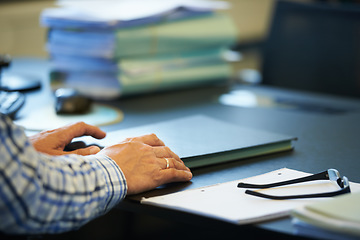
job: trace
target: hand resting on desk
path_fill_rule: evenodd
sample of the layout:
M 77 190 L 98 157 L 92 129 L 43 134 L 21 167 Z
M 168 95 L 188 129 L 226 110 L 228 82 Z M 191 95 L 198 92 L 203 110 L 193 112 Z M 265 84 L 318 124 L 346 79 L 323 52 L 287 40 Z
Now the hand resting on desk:
M 105 154 L 114 160 L 120 167 L 124 173 L 128 184 L 128 194 L 134 194 L 149 190 L 166 183 L 182 181 L 189 181 L 192 177 L 190 169 L 186 167 L 180 158 L 174 153 L 154 134 L 150 134 L 139 137 L 129 138 L 119 144 L 104 148 L 97 154 Z M 167 168 L 167 162 L 169 163 Z
M 190 169 L 186 167 L 180 158 L 174 153 L 154 134 L 131 138 L 126 139 L 118 144 L 107 147 L 101 150 L 98 146 L 93 146 L 82 148 L 71 151 L 64 151 L 64 148 L 76 137 L 87 135 L 99 139 L 104 138 L 107 134 L 97 127 L 82 122 L 78 122 L 64 127 L 48 131 L 45 131 L 30 137 L 31 142 L 37 151 L 51 155 L 57 155 L 74 154 L 83 155 L 100 154 L 105 155 L 114 160 L 123 172 L 127 181 L 128 189 L 127 194 L 134 194 L 153 189 L 163 184 L 178 181 L 189 181 L 192 177 Z

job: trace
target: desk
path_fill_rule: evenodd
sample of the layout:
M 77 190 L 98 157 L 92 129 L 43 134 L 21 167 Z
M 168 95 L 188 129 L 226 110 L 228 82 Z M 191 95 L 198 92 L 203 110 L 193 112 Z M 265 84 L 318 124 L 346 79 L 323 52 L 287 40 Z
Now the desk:
M 121 109 L 125 115 L 124 119 L 121 123 L 101 128 L 108 131 L 131 127 L 196 114 L 202 114 L 244 126 L 272 131 L 295 136 L 299 138 L 295 145 L 295 151 L 254 158 L 241 161 L 206 167 L 192 170 L 194 177 L 190 184 L 174 184 L 167 186 L 166 191 L 176 191 L 195 188 L 244 178 L 285 167 L 307 172 L 315 173 L 330 168 L 335 168 L 348 177 L 350 181 L 360 182 L 360 149 L 359 145 L 360 127 L 360 100 L 283 90 L 269 87 L 236 85 L 229 87 L 209 87 L 121 99 L 107 103 Z M 187 222 L 187 226 L 193 224 L 194 229 L 205 229 L 210 226 L 228 230 L 233 234 L 249 235 L 258 234 L 265 236 L 294 237 L 290 219 L 283 219 L 255 225 L 245 226 L 236 226 L 199 216 L 142 205 L 136 202 L 137 196 L 122 202 L 111 214 L 119 210 L 128 212 L 147 214 L 169 221 Z M 326 113 L 309 108 L 300 110 L 280 108 L 246 108 L 223 105 L 218 100 L 221 95 L 238 89 L 250 91 L 259 95 L 287 99 L 291 99 L 296 102 L 315 104 L 345 110 L 340 113 Z M 12 71 L 36 75 L 44 79 L 44 86 L 40 91 L 27 94 L 27 103 L 20 113 L 21 117 L 26 115 L 34 106 L 38 106 L 44 103 L 44 99 L 51 97 L 46 80 L 48 65 L 46 61 L 29 59 L 14 60 Z M 161 228 L 159 232 L 168 233 L 165 229 Z

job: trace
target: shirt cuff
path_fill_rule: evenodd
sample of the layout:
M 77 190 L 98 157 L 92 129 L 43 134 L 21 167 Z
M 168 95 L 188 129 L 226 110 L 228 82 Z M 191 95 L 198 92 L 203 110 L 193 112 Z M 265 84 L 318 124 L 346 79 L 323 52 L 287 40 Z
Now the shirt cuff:
M 106 212 L 115 206 L 123 199 L 124 199 L 127 193 L 127 184 L 125 176 L 120 168 L 116 163 L 116 162 L 109 157 L 105 155 L 91 155 L 94 156 L 98 165 L 102 171 L 104 176 L 107 183 L 108 198 L 107 203 L 105 207 L 105 212 Z

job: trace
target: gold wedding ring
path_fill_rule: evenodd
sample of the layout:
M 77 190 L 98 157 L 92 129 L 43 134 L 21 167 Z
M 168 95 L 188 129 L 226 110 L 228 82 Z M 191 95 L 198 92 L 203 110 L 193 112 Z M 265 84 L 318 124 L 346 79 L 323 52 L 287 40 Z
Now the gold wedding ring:
M 166 162 L 166 168 L 167 170 L 170 166 L 169 159 L 168 158 L 164 158 Z

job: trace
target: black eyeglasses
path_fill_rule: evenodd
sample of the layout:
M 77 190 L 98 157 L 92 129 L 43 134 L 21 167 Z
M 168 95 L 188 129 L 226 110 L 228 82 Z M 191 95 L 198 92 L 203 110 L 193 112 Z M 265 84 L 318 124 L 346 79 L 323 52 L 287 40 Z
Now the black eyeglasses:
M 270 199 L 279 200 L 307 198 L 331 197 L 351 192 L 348 179 L 345 176 L 341 177 L 339 173 L 336 169 L 329 169 L 329 170 L 312 175 L 291 180 L 284 181 L 275 183 L 265 184 L 250 184 L 241 182 L 236 186 L 239 188 L 250 188 L 263 189 L 276 187 L 281 186 L 312 181 L 321 180 L 326 180 L 335 181 L 341 189 L 340 190 L 331 192 L 314 194 L 295 195 L 281 196 L 277 196 L 265 194 L 258 192 L 250 190 L 246 190 L 245 193 L 251 195 Z

